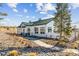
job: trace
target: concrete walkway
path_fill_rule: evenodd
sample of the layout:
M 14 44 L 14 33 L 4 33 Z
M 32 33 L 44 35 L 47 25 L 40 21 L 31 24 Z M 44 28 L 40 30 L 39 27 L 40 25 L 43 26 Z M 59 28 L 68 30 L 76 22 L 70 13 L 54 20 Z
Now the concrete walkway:
M 49 48 L 53 51 L 59 51 L 63 52 L 74 53 L 79 54 L 79 50 L 78 49 L 74 49 L 64 48 L 66 49 L 52 45 L 47 44 L 43 42 L 40 40 L 33 40 L 33 42 L 42 47 Z M 71 39 L 72 39 L 72 38 L 71 37 Z
M 54 50 L 59 51 L 62 49 L 61 53 L 62 52 L 73 53 L 79 54 L 79 50 L 75 49 L 70 49 L 66 48 L 66 49 L 58 47 L 51 45 L 49 45 L 39 40 L 35 40 L 32 42 L 34 42 L 40 46 L 47 48 L 49 48 L 54 51 Z
M 49 45 L 39 40 L 34 40 L 33 42 L 39 45 L 40 46 L 47 48 L 51 48 L 55 46 L 51 45 Z

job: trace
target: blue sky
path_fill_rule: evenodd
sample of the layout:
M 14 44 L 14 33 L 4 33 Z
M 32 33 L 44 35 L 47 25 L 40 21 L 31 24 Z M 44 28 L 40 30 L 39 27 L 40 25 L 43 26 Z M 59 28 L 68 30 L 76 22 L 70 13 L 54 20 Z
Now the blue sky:
M 5 5 L 4 3 L 2 7 L 0 7 L 0 11 L 8 13 L 8 16 L 4 17 L 4 21 L 3 19 L 0 24 L 2 25 L 11 26 L 17 26 L 22 22 L 36 21 L 37 20 L 40 18 L 44 19 L 54 17 L 54 16 L 56 12 L 56 4 L 54 3 L 5 3 Z M 78 27 L 79 19 L 79 4 L 69 4 L 69 10 L 71 10 L 71 17 L 72 23 L 77 25 Z

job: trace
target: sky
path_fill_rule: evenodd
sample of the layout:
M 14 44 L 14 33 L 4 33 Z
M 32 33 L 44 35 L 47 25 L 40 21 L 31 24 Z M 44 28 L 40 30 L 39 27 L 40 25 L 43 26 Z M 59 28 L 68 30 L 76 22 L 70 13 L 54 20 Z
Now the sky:
M 3 7 L 0 7 L 0 12 L 5 12 L 9 15 L 7 16 L 3 16 L 4 20 L 2 20 L 0 21 L 0 25 L 9 26 L 19 26 L 21 23 L 22 22 L 36 21 L 40 19 L 38 18 L 45 19 L 50 18 L 55 16 L 56 11 L 57 13 L 56 8 L 56 4 L 54 3 L 5 3 L 1 6 Z M 79 4 L 71 4 L 70 2 L 69 7 L 68 9 L 72 12 L 69 13 L 71 13 L 71 17 L 72 23 L 73 25 L 77 25 L 78 28 L 79 23 L 78 25 L 79 21 Z M 1 15 L 0 17 L 2 17 Z

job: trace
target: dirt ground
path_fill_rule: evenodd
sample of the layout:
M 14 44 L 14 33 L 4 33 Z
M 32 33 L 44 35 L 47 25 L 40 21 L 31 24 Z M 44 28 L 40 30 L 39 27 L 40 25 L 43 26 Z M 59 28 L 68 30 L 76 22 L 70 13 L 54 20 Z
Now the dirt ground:
M 38 55 L 38 56 L 66 56 L 67 55 L 67 56 L 70 56 L 71 55 L 71 56 L 74 55 L 75 56 L 79 55 L 79 53 L 78 54 L 76 54 L 69 50 L 67 49 L 62 52 L 53 52 L 51 49 L 48 48 L 42 47 L 39 46 L 33 42 L 32 40 L 28 40 L 28 39 L 24 38 L 19 35 L 16 34 L 17 31 L 16 31 L 16 28 L 15 29 L 14 28 L 10 28 L 10 29 L 4 29 L 4 28 L 0 29 L 0 56 L 6 56 L 9 55 L 10 52 L 14 54 L 17 54 L 17 52 L 20 52 L 22 56 L 32 56 L 33 55 L 33 56 L 37 56 Z M 53 45 L 56 44 L 57 41 L 53 41 L 53 40 L 46 40 L 44 39 L 44 40 L 40 40 L 48 44 Z M 69 51 L 69 52 L 66 52 L 66 51 Z M 14 55 L 12 55 L 13 57 Z M 66 52 L 66 54 L 65 53 Z M 31 48 L 30 48 L 31 47 Z M 32 47 L 33 47 L 33 48 Z M 76 50 L 75 50 L 76 51 Z M 65 51 L 65 52 L 64 51 Z
M 36 44 L 29 40 L 24 38 L 19 35 L 16 34 L 17 30 L 16 32 L 16 28 L 10 28 L 8 29 L 0 28 L 0 47 L 25 47 L 29 46 L 32 47 L 36 46 Z

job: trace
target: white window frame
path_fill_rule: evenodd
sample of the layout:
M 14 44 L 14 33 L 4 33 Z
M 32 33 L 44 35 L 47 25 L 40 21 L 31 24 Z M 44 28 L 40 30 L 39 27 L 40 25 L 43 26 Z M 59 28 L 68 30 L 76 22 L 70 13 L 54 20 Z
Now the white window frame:
M 48 33 L 51 33 L 52 31 L 52 27 L 48 27 Z

